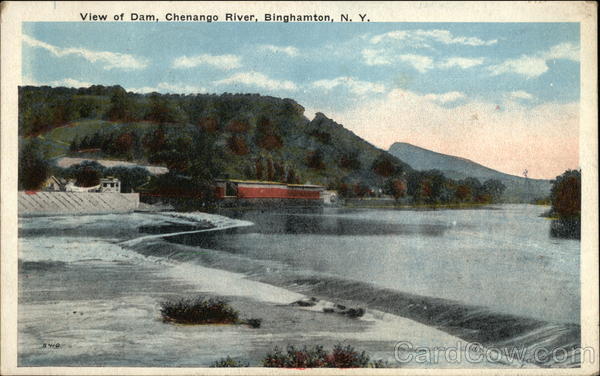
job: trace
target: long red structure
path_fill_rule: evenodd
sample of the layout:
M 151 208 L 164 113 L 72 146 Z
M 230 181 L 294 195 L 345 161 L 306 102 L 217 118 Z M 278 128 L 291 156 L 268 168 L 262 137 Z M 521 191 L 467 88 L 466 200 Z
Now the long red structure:
M 220 199 L 231 198 L 254 199 L 293 199 L 316 200 L 321 199 L 321 193 L 324 189 L 324 186 L 312 185 L 289 184 L 274 182 L 235 180 L 217 180 L 216 197 Z

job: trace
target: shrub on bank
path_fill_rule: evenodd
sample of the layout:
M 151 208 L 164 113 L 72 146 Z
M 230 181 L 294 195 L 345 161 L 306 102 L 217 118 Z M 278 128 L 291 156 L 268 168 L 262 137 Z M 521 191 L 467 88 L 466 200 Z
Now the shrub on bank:
M 245 361 L 237 360 L 234 359 L 229 356 L 225 357 L 227 358 L 223 358 L 217 361 L 215 361 L 211 367 L 225 367 L 223 368 L 232 367 L 249 367 L 249 363 Z
M 369 362 L 369 357 L 364 351 L 360 352 L 355 350 L 351 345 L 343 346 L 339 344 L 334 346 L 333 350 L 329 353 L 324 350 L 322 346 L 318 345 L 312 348 L 305 347 L 298 349 L 290 345 L 285 353 L 276 347 L 271 353 L 268 353 L 262 362 L 264 367 L 291 368 L 357 368 L 374 367 L 379 368 L 386 364 L 380 361 Z
M 174 300 L 169 300 L 161 303 L 160 311 L 164 322 L 165 321 L 183 324 L 234 324 L 239 323 L 239 313 L 223 300 L 217 299 L 205 299 L 202 297 L 198 297 L 190 299 L 182 298 Z

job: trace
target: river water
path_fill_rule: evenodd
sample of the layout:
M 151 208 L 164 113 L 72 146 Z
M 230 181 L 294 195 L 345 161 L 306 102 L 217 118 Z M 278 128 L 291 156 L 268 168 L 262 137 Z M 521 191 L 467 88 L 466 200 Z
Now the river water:
M 580 241 L 560 239 L 550 236 L 550 221 L 540 216 L 546 208 L 530 205 L 499 205 L 469 210 L 398 210 L 330 208 L 288 211 L 234 210 L 221 213 L 244 225 L 221 224 L 220 231 L 196 231 L 187 221 L 193 214 L 175 221 L 154 218 L 143 213 L 126 216 L 83 216 L 77 221 L 67 220 L 62 224 L 43 218 L 22 219 L 20 258 L 24 261 L 48 261 L 53 256 L 36 251 L 49 236 L 80 237 L 69 256 L 77 260 L 102 257 L 81 238 L 81 229 L 87 227 L 86 236 L 109 236 L 122 241 L 112 249 L 102 249 L 103 254 L 135 252 L 136 257 L 171 260 L 241 273 L 248 278 L 319 298 L 347 302 L 408 318 L 469 341 L 503 348 L 546 346 L 551 350 L 560 347 L 569 351 L 569 358 L 560 365 L 574 366 L 578 363 L 576 350 L 580 340 Z M 164 238 L 173 246 L 167 248 L 151 241 L 161 233 L 176 233 Z M 545 366 L 553 366 L 552 360 L 536 360 L 530 362 Z
M 241 263 L 245 259 L 263 262 L 272 274 L 306 273 L 307 278 L 325 276 L 369 283 L 375 286 L 412 294 L 449 299 L 490 308 L 495 311 L 533 317 L 545 320 L 572 323 L 579 323 L 579 241 L 558 239 L 550 236 L 549 221 L 539 216 L 545 210 L 537 206 L 517 205 L 506 205 L 491 209 L 463 210 L 410 211 L 359 209 L 326 209 L 321 213 L 277 213 L 241 212 L 235 217 L 254 222 L 256 226 L 231 233 L 214 233 L 210 237 L 202 236 L 199 244 L 238 256 Z

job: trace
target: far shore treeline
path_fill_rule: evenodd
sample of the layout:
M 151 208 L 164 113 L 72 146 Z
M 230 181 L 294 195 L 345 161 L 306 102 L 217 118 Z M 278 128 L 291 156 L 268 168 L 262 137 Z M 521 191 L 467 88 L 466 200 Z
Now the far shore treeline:
M 140 94 L 128 92 L 120 86 L 94 86 L 87 88 L 60 88 L 24 86 L 19 88 L 19 136 L 20 140 L 19 189 L 36 190 L 50 176 L 76 179 L 81 185 L 91 185 L 103 175 L 118 176 L 123 182 L 124 191 L 142 191 L 159 194 L 176 194 L 211 199 L 214 180 L 218 178 L 232 178 L 318 184 L 337 190 L 342 198 L 376 197 L 386 193 L 402 203 L 434 205 L 442 204 L 487 203 L 499 201 L 505 188 L 500 181 L 493 179 L 483 181 L 473 178 L 457 180 L 449 179 L 438 170 L 416 171 L 404 162 L 367 142 L 320 112 L 311 120 L 305 117 L 304 108 L 293 100 L 253 94 Z M 145 170 L 121 168 L 105 169 L 98 164 L 90 163 L 65 169 L 58 168 L 52 161 L 61 156 L 119 160 L 165 166 L 170 173 L 152 177 Z

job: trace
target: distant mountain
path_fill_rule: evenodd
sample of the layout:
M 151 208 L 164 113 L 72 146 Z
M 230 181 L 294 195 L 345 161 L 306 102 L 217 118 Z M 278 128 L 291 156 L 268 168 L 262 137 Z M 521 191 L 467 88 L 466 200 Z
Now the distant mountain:
M 546 197 L 550 194 L 551 184 L 550 180 L 536 179 L 529 179 L 504 173 L 484 166 L 467 159 L 435 152 L 406 143 L 400 142 L 396 142 L 389 149 L 389 153 L 408 164 L 414 169 L 419 170 L 429 170 L 436 169 L 441 171 L 446 177 L 458 180 L 468 177 L 474 177 L 478 179 L 482 182 L 488 179 L 499 179 L 507 188 L 503 196 L 504 201 L 517 202 L 529 202 L 536 198 Z

